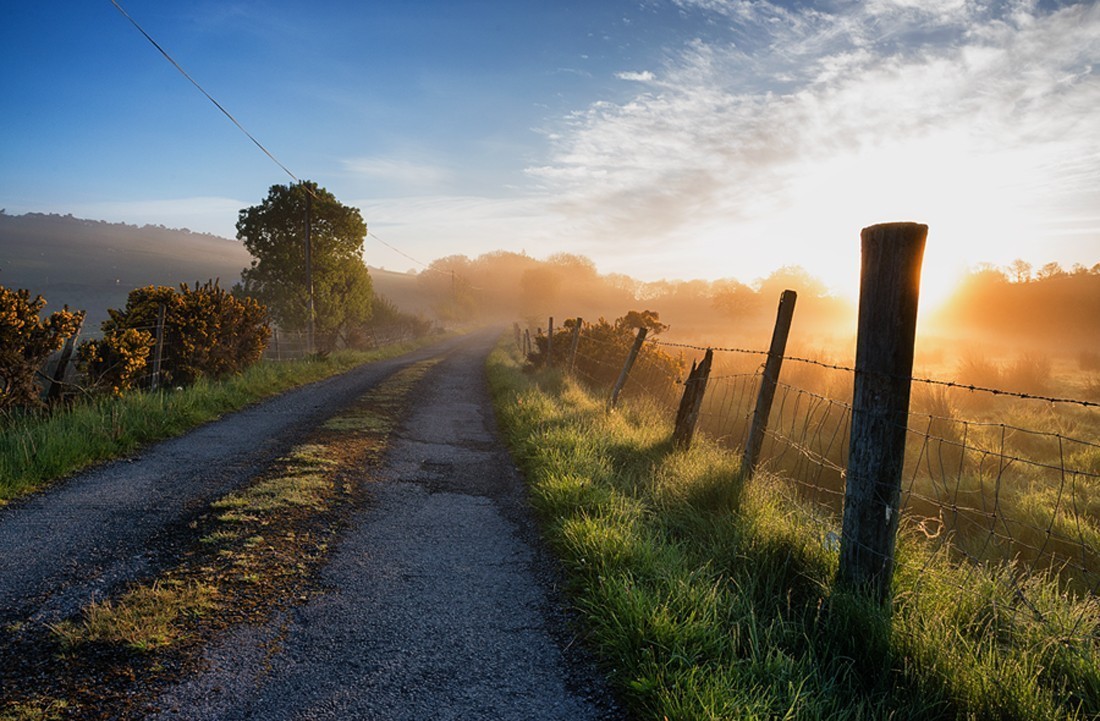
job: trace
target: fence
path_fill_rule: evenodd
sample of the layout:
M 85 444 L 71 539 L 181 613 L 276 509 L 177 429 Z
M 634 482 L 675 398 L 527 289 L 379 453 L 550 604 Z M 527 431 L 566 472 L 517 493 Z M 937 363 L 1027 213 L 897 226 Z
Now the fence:
M 1100 581 L 1100 403 L 1019 392 L 912 375 L 913 327 L 907 328 L 908 360 L 899 367 L 871 368 L 858 349 L 854 364 L 785 354 L 784 314 L 794 306 L 792 293 L 768 350 L 670 342 L 637 334 L 639 352 L 617 393 L 606 389 L 628 368 L 629 340 L 576 318 L 565 322 L 571 342 L 555 341 L 551 356 L 540 332 L 532 344 L 516 325 L 516 344 L 538 361 L 561 367 L 589 385 L 609 392 L 609 404 L 619 397 L 644 398 L 676 415 L 677 425 L 690 421 L 700 432 L 743 454 L 746 483 L 757 466 L 789 481 L 792 491 L 815 507 L 820 542 L 840 552 L 840 581 L 863 586 L 884 601 L 895 563 L 919 576 L 940 570 L 944 580 L 964 592 L 982 584 L 965 580 L 973 572 L 1007 586 L 1018 610 L 1054 627 L 1059 638 L 1072 639 L 1083 619 L 1045 616 L 1038 581 L 1051 581 L 1058 591 L 1095 602 Z M 869 335 L 882 347 L 883 321 L 865 324 L 864 305 L 870 303 L 895 314 L 881 296 L 868 296 L 865 268 L 858 347 L 865 350 Z M 893 548 L 898 532 L 914 540 L 923 551 L 897 559 Z M 873 533 L 869 536 L 848 517 L 861 502 Z M 851 490 L 857 473 L 872 480 L 862 499 Z M 868 449 L 879 455 L 894 453 L 885 469 L 881 459 L 867 462 Z M 702 359 L 685 380 L 686 356 Z M 857 556 L 858 571 L 845 570 L 845 554 Z M 876 435 L 866 431 L 868 418 L 881 426 Z M 893 435 L 895 447 L 887 451 L 883 435 Z M 685 359 L 670 364 L 673 352 Z

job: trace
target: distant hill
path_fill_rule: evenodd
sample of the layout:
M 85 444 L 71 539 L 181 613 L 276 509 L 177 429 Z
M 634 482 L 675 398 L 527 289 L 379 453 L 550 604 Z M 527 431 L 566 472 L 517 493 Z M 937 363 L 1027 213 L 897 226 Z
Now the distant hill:
M 240 281 L 240 271 L 249 265 L 251 256 L 238 241 L 183 229 L 172 229 L 161 226 L 138 226 L 49 214 L 0 215 L 0 285 L 10 288 L 26 288 L 34 295 L 42 295 L 48 302 L 46 312 L 66 306 L 88 312 L 84 333 L 96 333 L 109 308 L 123 307 L 129 290 L 147 285 L 176 285 L 218 279 L 226 289 Z M 417 291 L 416 276 L 370 268 L 375 289 L 406 311 L 425 311 L 428 306 Z

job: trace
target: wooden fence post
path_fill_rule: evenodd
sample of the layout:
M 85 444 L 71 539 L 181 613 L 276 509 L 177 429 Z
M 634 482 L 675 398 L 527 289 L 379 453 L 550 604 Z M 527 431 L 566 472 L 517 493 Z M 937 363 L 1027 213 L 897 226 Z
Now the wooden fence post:
M 81 319 L 75 329 L 73 335 L 66 339 L 56 366 L 51 377 L 46 394 L 47 402 L 52 403 L 58 400 L 64 387 L 64 379 L 77 341 L 82 328 L 83 320 Z
M 570 374 L 574 373 L 576 357 L 578 351 L 580 334 L 583 323 L 582 317 L 576 317 L 571 342 L 571 346 L 568 367 L 568 371 Z
M 548 368 L 552 366 L 553 335 L 554 331 L 553 317 L 550 315 L 548 324 L 547 347 L 547 352 L 546 365 Z
M 785 352 L 797 296 L 795 290 L 785 290 L 781 295 L 775 324 L 751 425 L 742 460 L 741 472 L 744 480 L 749 480 L 754 473 L 760 456 Z
M 282 360 L 281 359 L 279 342 L 278 327 L 272 329 L 275 358 L 276 361 Z
M 679 449 L 688 450 L 691 445 L 710 373 L 713 357 L 713 349 L 707 349 L 703 360 L 697 366 L 694 361 L 692 369 L 684 385 L 684 391 L 677 414 L 673 436 L 673 446 Z
M 525 358 L 529 357 L 531 353 L 531 339 L 530 332 L 529 328 L 524 328 L 524 354 Z
M 867 594 L 880 603 L 888 603 L 893 570 L 911 383 L 921 267 L 928 226 L 914 223 L 892 223 L 866 227 L 861 234 L 862 262 L 852 418 L 837 583 Z
M 158 311 L 158 315 L 155 336 L 155 342 L 151 384 L 151 389 L 156 390 L 159 385 L 165 335 L 166 305 L 160 304 Z
M 641 327 L 632 346 L 619 376 L 612 391 L 608 404 L 608 408 L 612 409 L 616 406 L 619 395 L 624 387 L 631 369 L 635 361 L 647 334 L 647 328 Z
M 517 346 L 517 350 L 522 353 L 523 349 L 521 332 L 519 324 L 514 322 L 513 324 L 514 332 L 515 342 Z

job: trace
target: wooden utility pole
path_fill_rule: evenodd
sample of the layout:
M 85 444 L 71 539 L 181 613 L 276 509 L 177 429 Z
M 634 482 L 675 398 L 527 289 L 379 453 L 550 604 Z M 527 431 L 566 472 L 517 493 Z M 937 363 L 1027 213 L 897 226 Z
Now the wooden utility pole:
M 912 373 L 921 268 L 928 227 L 917 223 L 892 223 L 868 227 L 862 230 L 862 262 L 852 419 L 837 583 L 866 593 L 881 603 L 888 603 L 893 571 Z
M 313 193 L 306 183 L 302 183 L 306 193 L 305 226 L 304 240 L 305 244 L 305 266 L 308 297 L 307 320 L 307 354 L 312 355 L 314 351 L 315 332 L 314 321 L 315 314 L 314 299 L 314 289 L 312 271 L 311 215 Z
M 766 362 L 741 466 L 742 479 L 747 481 L 752 477 L 758 463 L 777 386 L 798 294 L 793 290 L 786 290 L 781 294 L 776 321 Z

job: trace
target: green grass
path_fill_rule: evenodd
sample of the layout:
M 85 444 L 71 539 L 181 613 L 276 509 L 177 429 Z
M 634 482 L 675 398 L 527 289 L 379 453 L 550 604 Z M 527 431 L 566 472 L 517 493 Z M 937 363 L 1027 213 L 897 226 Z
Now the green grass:
M 935 553 L 918 537 L 901 537 L 892 612 L 832 588 L 838 553 L 826 534 L 836 530 L 834 520 L 802 502 L 784 480 L 764 475 L 745 485 L 739 475 L 739 457 L 702 438 L 689 453 L 673 451 L 669 415 L 651 406 L 626 404 L 616 413 L 606 413 L 603 402 L 560 375 L 524 376 L 510 353 L 497 349 L 488 365 L 501 425 L 526 476 L 547 537 L 561 558 L 590 643 L 615 687 L 636 717 L 662 719 L 1055 719 L 1100 717 L 1100 610 L 1094 597 L 1073 597 L 1052 578 L 1039 575 L 1025 581 L 1027 604 L 1016 591 L 1013 566 L 974 568 Z
M 78 403 L 72 408 L 45 416 L 33 414 L 0 419 L 0 504 L 35 491 L 52 481 L 97 463 L 124 456 L 147 444 L 177 435 L 261 399 L 275 395 L 294 387 L 344 372 L 361 364 L 397 356 L 423 344 L 406 343 L 386 347 L 370 352 L 337 352 L 320 361 L 261 362 L 239 375 L 217 382 L 202 381 L 181 390 L 138 391 L 119 398 L 105 397 Z
M 85 607 L 81 621 L 63 621 L 51 627 L 65 648 L 87 643 L 120 644 L 137 651 L 149 651 L 172 644 L 179 633 L 179 618 L 187 616 L 200 616 L 216 609 L 216 589 L 206 584 L 188 584 L 172 581 L 133 588 L 116 601 L 107 600 L 93 603 Z
M 27 621 L 1 629 L 0 684 L 8 693 L 0 701 L 0 719 L 24 720 L 63 717 L 133 716 L 157 684 L 197 662 L 205 641 L 238 624 L 263 624 L 274 610 L 305 600 L 320 589 L 318 574 L 349 514 L 369 501 L 365 489 L 373 480 L 389 438 L 408 408 L 409 395 L 427 372 L 442 359 L 436 357 L 405 366 L 349 404 L 332 422 L 323 424 L 247 483 L 215 500 L 180 532 L 177 561 L 150 578 L 139 579 L 114 596 L 90 601 L 79 614 L 43 629 Z

